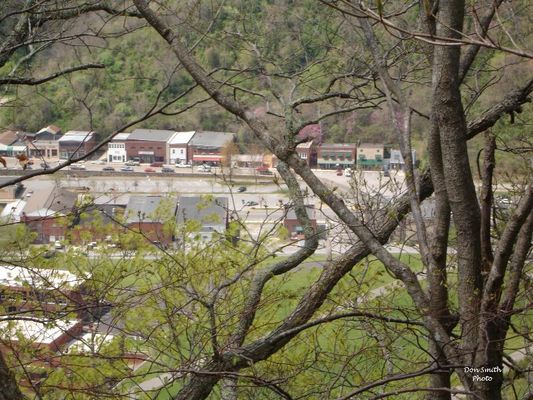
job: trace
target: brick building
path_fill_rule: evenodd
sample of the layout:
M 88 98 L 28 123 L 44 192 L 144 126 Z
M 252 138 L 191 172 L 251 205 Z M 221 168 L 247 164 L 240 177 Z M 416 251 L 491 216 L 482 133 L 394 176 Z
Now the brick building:
M 324 169 L 349 168 L 353 168 L 356 160 L 356 145 L 353 143 L 343 143 L 341 144 L 323 144 L 317 148 L 317 161 L 318 167 Z
M 284 226 L 288 231 L 291 237 L 301 237 L 303 234 L 303 228 L 300 224 L 296 216 L 296 214 L 293 208 L 290 208 L 284 220 Z M 307 215 L 315 232 L 316 232 L 317 228 L 316 211 L 313 205 L 307 205 L 306 208 Z
M 75 210 L 77 199 L 77 194 L 68 190 L 55 187 L 53 190 L 45 193 L 46 197 L 38 199 L 39 193 L 32 194 L 32 201 L 38 202 L 41 208 L 37 209 L 31 210 L 26 206 L 20 217 L 21 222 L 25 223 L 28 229 L 36 235 L 33 243 L 44 244 L 65 239 L 70 222 L 69 218 Z
M 59 159 L 69 159 L 73 157 L 81 157 L 85 155 L 94 148 L 96 141 L 96 136 L 94 132 L 90 131 L 67 131 L 62 137 L 58 139 Z
M 86 307 L 82 307 L 85 303 L 83 296 L 83 285 L 85 279 L 63 270 L 43 269 L 4 265 L 0 267 L 0 304 L 7 313 L 15 312 L 34 313 L 63 311 L 64 312 L 72 311 L 81 319 L 86 317 Z
M 144 196 L 131 196 L 129 200 L 124 214 L 125 218 L 125 223 L 129 229 L 141 233 L 148 240 L 154 243 L 159 243 L 167 245 L 173 240 L 174 232 L 174 227 L 173 223 L 168 223 L 174 220 L 176 214 L 177 200 L 162 196 L 152 195 Z
M 309 167 L 314 168 L 317 166 L 317 145 L 312 141 L 308 141 L 310 142 L 301 143 L 296 146 L 296 151 L 299 157 L 307 163 Z
M 169 130 L 139 129 L 135 129 L 128 137 L 125 143 L 125 147 L 128 160 L 137 159 L 143 163 L 150 163 L 157 162 L 168 163 L 167 152 L 168 141 L 173 137 L 176 132 Z
M 202 131 L 200 132 L 196 132 L 189 143 L 189 149 L 191 157 L 191 161 L 195 164 L 203 164 L 205 163 L 215 165 L 221 165 L 223 160 L 223 149 L 229 142 L 233 142 L 235 139 L 235 133 L 223 132 Z
M 54 125 L 50 125 L 43 128 L 34 134 L 27 134 L 26 139 L 29 156 L 43 159 L 56 158 L 59 156 L 59 140 L 62 136 L 61 129 Z

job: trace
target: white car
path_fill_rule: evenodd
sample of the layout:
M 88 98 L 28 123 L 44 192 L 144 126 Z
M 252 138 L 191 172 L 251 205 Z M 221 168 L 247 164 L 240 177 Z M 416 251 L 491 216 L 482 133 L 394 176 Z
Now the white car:
M 211 172 L 211 166 L 203 164 L 198 167 L 198 171 L 203 172 Z
M 57 249 L 63 249 L 64 247 L 62 243 L 60 242 L 62 241 L 56 240 L 54 244 L 54 248 Z
M 78 163 L 76 164 L 71 164 L 70 167 L 71 170 L 86 170 L 86 166 L 82 164 Z
M 175 165 L 177 166 L 175 167 L 180 168 L 189 168 L 193 167 L 189 164 L 184 164 L 180 163 Z

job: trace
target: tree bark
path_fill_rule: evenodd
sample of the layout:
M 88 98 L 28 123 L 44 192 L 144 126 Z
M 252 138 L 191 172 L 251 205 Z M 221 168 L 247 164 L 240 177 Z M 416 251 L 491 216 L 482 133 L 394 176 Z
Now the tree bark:
M 9 369 L 5 361 L 4 355 L 0 351 L 0 400 L 20 400 L 24 398 L 18 386 L 13 373 Z
M 433 108 L 439 127 L 445 185 L 457 235 L 458 292 L 462 338 L 461 348 L 465 365 L 473 365 L 477 342 L 478 322 L 480 302 L 480 295 L 482 287 L 480 259 L 480 216 L 476 193 L 470 167 L 466 142 L 467 130 L 459 86 L 460 46 L 440 46 L 435 49 L 433 77 Z M 437 34 L 448 37 L 459 38 L 462 31 L 465 5 L 463 0 L 448 0 L 439 2 Z M 462 382 L 468 388 L 472 387 L 471 381 Z

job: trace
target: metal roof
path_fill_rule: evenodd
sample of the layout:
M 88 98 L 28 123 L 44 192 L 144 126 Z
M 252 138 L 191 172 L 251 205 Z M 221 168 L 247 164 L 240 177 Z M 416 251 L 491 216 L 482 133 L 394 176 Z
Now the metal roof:
M 306 205 L 305 207 L 308 218 L 312 221 L 312 220 L 316 220 L 316 210 L 313 205 Z M 293 220 L 297 220 L 297 218 L 294 207 L 291 207 L 288 211 L 286 217 L 286 219 Z
M 149 195 L 144 196 L 131 196 L 125 211 L 126 219 L 126 223 L 145 222 L 166 222 L 158 218 L 153 219 L 154 213 L 160 209 L 165 207 L 165 200 L 170 201 L 171 211 L 173 217 L 176 209 L 176 199 L 171 199 L 165 196 Z
M 123 141 L 127 140 L 131 133 L 124 132 L 116 134 L 113 138 L 112 141 L 112 142 L 117 141 Z
M 197 148 L 216 149 L 222 148 L 228 141 L 232 141 L 235 137 L 235 133 L 225 132 L 201 131 L 195 134 L 190 141 L 190 145 Z
M 325 143 L 319 146 L 322 149 L 355 149 L 357 144 L 353 143 Z
M 95 132 L 91 131 L 67 131 L 62 137 L 58 139 L 58 142 L 84 142 L 88 141 L 93 138 Z
M 190 140 L 191 140 L 195 133 L 195 131 L 188 131 L 186 132 L 175 132 L 175 133 L 168 141 L 169 145 L 184 144 L 188 144 Z
M 46 269 L 22 267 L 7 265 L 0 265 L 0 285 L 14 287 L 29 286 L 35 288 L 54 289 L 67 287 L 72 288 L 79 286 L 85 279 L 64 270 Z
M 143 129 L 136 129 L 129 135 L 128 140 L 142 140 L 147 141 L 166 142 L 177 132 L 169 130 Z
M 203 227 L 218 225 L 226 225 L 227 221 L 228 199 L 227 197 L 206 197 L 194 196 L 188 197 L 183 196 L 179 198 L 177 215 L 176 219 L 178 224 L 182 224 L 188 221 L 194 220 L 200 222 Z

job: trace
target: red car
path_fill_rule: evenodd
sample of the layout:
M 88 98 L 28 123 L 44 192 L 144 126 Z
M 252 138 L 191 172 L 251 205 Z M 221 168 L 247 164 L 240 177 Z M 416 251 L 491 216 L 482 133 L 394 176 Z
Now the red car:
M 146 168 L 145 167 L 144 172 L 149 173 L 153 173 L 156 171 L 152 168 L 148 167 L 149 168 Z
M 337 177 L 338 176 L 342 176 L 343 175 L 343 171 L 340 169 L 339 168 L 336 172 Z

